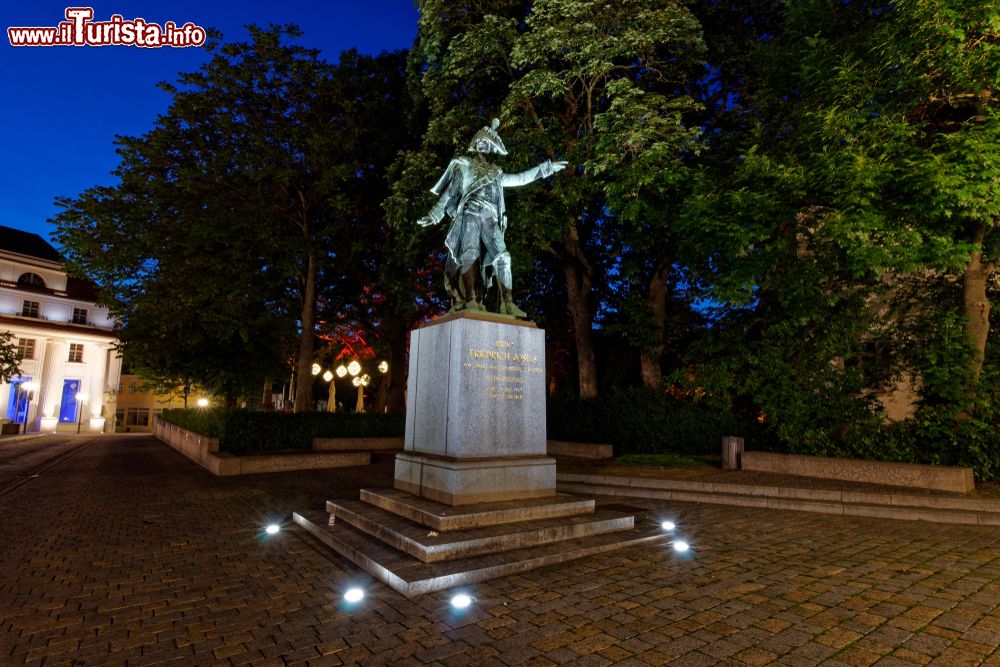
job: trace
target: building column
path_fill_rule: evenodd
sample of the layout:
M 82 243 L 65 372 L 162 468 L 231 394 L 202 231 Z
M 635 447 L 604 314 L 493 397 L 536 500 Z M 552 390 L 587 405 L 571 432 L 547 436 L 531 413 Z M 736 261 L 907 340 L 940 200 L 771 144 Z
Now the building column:
M 90 432 L 105 432 L 109 425 L 113 428 L 116 403 L 115 399 L 120 373 L 120 359 L 111 344 L 95 344 L 98 362 L 94 366 L 94 372 L 90 379 L 88 408 L 87 413 L 87 427 Z
M 61 378 L 55 378 L 55 368 L 59 365 L 61 356 L 66 350 L 62 340 L 50 338 L 45 338 L 43 358 L 39 366 L 41 370 L 38 380 L 39 388 L 36 398 L 32 405 L 34 412 L 34 419 L 29 413 L 29 423 L 36 424 L 36 430 L 45 431 L 54 431 L 58 422 L 57 410 L 61 399 L 62 389 Z

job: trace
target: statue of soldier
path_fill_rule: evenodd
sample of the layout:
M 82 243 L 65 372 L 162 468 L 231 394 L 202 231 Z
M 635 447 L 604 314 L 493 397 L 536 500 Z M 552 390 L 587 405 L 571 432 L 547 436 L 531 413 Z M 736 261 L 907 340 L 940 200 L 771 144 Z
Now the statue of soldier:
M 447 255 L 445 270 L 446 286 L 452 301 L 452 311 L 486 311 L 485 295 L 495 280 L 499 289 L 499 303 L 496 313 L 525 319 L 526 314 L 512 302 L 511 259 L 503 239 L 507 226 L 503 188 L 523 186 L 562 170 L 567 164 L 563 161 L 546 161 L 526 171 L 514 174 L 505 174 L 501 168 L 488 161 L 487 157 L 491 152 L 504 156 L 509 154 L 496 131 L 500 121 L 493 118 L 492 127 L 483 127 L 473 138 L 468 149 L 472 157 L 456 156 L 431 191 L 441 197 L 427 215 L 417 222 L 422 226 L 438 224 L 447 213 L 452 221 L 445 240 Z

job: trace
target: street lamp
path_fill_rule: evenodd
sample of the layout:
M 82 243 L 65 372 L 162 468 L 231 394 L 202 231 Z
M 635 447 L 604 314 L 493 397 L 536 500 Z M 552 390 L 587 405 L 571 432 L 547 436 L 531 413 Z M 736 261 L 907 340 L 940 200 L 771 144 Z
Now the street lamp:
M 199 398 L 196 403 L 199 408 L 204 408 L 208 407 L 210 401 L 206 398 Z
M 387 413 L 387 392 L 389 363 L 385 360 L 381 360 L 378 365 L 377 368 L 381 375 L 375 401 L 375 407 L 376 411 L 380 409 Z
M 25 413 L 24 432 L 27 433 L 27 429 L 30 412 L 30 404 L 33 397 L 33 393 L 39 389 L 39 382 L 30 381 L 19 384 L 27 393 Z
M 79 435 L 81 431 L 82 415 L 83 403 L 89 399 L 89 394 L 82 392 L 78 392 L 76 395 L 76 399 L 78 407 L 77 432 Z

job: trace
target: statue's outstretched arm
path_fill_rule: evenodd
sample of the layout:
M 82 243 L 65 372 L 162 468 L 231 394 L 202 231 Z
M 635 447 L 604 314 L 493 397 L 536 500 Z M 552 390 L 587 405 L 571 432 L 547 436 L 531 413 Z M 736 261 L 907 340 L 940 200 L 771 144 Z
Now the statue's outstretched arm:
M 518 187 L 526 185 L 540 179 L 545 178 L 565 168 L 568 162 L 564 161 L 555 161 L 547 160 L 538 165 L 525 171 L 513 174 L 503 174 L 503 187 Z

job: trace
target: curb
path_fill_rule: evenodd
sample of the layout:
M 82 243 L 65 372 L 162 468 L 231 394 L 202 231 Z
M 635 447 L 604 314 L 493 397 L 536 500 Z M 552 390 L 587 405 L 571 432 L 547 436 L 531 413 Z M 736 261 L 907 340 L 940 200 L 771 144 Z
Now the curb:
M 624 496 L 773 509 L 803 511 L 835 515 L 872 517 L 954 524 L 1000 526 L 1000 501 L 956 497 L 926 496 L 903 493 L 865 492 L 769 486 L 726 484 L 650 478 L 568 473 L 557 474 L 558 491 L 614 496 Z

